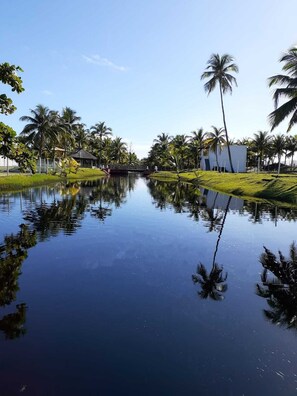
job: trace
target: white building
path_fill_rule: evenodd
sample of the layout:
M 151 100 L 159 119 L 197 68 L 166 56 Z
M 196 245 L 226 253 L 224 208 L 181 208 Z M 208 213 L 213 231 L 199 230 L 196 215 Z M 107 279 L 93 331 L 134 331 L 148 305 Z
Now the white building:
M 0 156 L 0 167 L 5 167 L 7 166 L 7 162 L 8 160 L 8 166 L 11 167 L 17 166 L 17 163 L 14 161 L 9 159 L 7 160 L 7 158 L 2 156 Z
M 234 172 L 246 172 L 247 152 L 247 146 L 241 145 L 231 145 L 230 148 L 231 156 Z M 209 150 L 207 155 L 203 155 L 201 161 L 200 166 L 202 170 L 212 170 L 217 168 L 217 165 L 215 152 Z M 219 167 L 229 172 L 232 170 L 230 166 L 227 146 L 225 146 L 220 150 L 218 150 L 218 161 Z

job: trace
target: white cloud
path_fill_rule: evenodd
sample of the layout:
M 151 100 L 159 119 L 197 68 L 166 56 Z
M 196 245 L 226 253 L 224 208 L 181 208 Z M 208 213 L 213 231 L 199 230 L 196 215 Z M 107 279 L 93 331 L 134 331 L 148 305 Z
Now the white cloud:
M 52 96 L 53 94 L 54 93 L 48 90 L 43 90 L 42 93 L 47 96 Z
M 86 62 L 94 64 L 101 66 L 106 66 L 111 68 L 115 70 L 124 72 L 128 70 L 128 68 L 124 66 L 120 66 L 114 63 L 106 58 L 104 58 L 99 55 L 94 55 L 90 56 L 82 55 L 83 58 Z

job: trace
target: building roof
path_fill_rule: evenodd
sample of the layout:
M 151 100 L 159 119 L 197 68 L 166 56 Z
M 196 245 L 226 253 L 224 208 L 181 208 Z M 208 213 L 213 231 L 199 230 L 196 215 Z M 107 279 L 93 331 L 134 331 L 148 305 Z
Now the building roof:
M 82 149 L 79 150 L 71 154 L 71 157 L 75 159 L 80 159 L 93 160 L 97 160 L 97 157 L 96 157 L 90 153 Z

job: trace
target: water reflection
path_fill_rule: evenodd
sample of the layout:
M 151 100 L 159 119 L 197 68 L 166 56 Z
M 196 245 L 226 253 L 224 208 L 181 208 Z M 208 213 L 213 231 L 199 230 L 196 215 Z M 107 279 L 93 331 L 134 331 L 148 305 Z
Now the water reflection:
M 6 235 L 3 244 L 0 245 L 0 306 L 3 307 L 9 305 L 16 300 L 16 294 L 19 289 L 18 280 L 23 262 L 27 257 L 29 248 L 33 247 L 37 242 L 36 235 L 36 231 L 30 231 L 27 225 L 21 223 L 20 230 L 17 234 Z M 20 304 L 16 305 L 16 312 L 5 315 L 0 320 L 0 330 L 4 332 L 6 338 L 13 339 L 25 334 L 24 326 L 26 315 L 26 306 L 25 302 Z
M 290 246 L 289 258 L 286 258 L 279 250 L 278 257 L 268 249 L 264 247 L 265 252 L 261 254 L 260 259 L 263 269 L 261 276 L 261 284 L 256 284 L 256 292 L 258 296 L 266 299 L 269 309 L 264 309 L 264 315 L 267 320 L 274 324 L 297 330 L 297 249 L 294 241 Z
M 62 232 L 70 236 L 80 227 L 86 213 L 90 213 L 91 216 L 96 218 L 103 223 L 107 217 L 111 216 L 113 208 L 118 208 L 126 202 L 127 193 L 134 188 L 137 176 L 132 175 L 127 178 L 111 178 L 79 183 L 60 184 L 55 188 L 46 187 L 28 190 L 18 194 L 6 194 L 0 201 L 0 210 L 4 211 L 12 209 L 19 201 L 25 223 L 19 224 L 20 230 L 17 234 L 5 235 L 3 242 L 0 246 L 0 307 L 10 306 L 16 299 L 19 288 L 18 280 L 21 273 L 21 267 L 28 254 L 28 250 L 37 244 L 57 235 Z M 25 326 L 27 306 L 23 302 L 16 305 L 15 312 L 4 315 L 0 320 L 0 329 L 7 339 L 13 339 L 25 334 Z M 26 202 L 25 209 L 22 201 Z
M 212 268 L 208 275 L 208 273 L 205 266 L 201 262 L 197 267 L 196 274 L 192 274 L 192 279 L 195 284 L 198 283 L 202 289 L 198 293 L 199 296 L 204 299 L 209 298 L 216 301 L 222 301 L 224 298 L 224 293 L 227 291 L 228 287 L 226 282 L 228 274 L 223 272 L 223 267 L 216 263 L 216 259 L 223 230 L 226 220 L 232 198 L 233 197 L 228 197 L 228 200 L 223 212 L 217 213 L 214 217 L 213 212 L 213 208 L 206 211 L 209 213 L 210 221 L 211 226 L 210 226 L 208 231 L 219 230 L 218 236 L 216 244 L 214 251 L 212 262 Z M 217 227 L 212 227 L 214 223 Z
M 214 191 L 201 188 L 199 189 L 190 184 L 174 182 L 170 183 L 153 180 L 148 180 L 147 185 L 153 200 L 155 207 L 161 210 L 165 210 L 170 207 L 177 213 L 188 213 L 189 217 L 196 221 L 202 220 L 208 228 L 210 232 L 219 230 L 224 213 L 224 209 L 228 203 L 229 196 Z M 266 201 L 258 202 L 245 201 L 239 198 L 233 197 L 229 203 L 229 209 L 234 212 L 238 213 L 242 216 L 247 216 L 251 222 L 260 224 L 264 221 L 273 221 L 276 226 L 278 221 L 297 221 L 297 207 L 277 206 Z

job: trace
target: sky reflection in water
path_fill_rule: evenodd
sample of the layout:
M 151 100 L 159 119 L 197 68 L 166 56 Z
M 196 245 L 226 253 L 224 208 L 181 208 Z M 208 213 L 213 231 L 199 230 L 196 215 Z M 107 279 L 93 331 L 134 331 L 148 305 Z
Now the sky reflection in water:
M 188 185 L 159 183 L 131 175 L 127 178 L 113 178 L 71 185 L 26 190 L 21 193 L 2 195 L 0 201 L 0 329 L 1 333 L 0 394 L 18 395 L 21 389 L 25 394 L 82 395 L 156 395 L 216 395 L 295 394 L 297 386 L 296 347 L 296 260 L 288 250 L 295 237 L 297 210 L 277 208 L 264 203 L 247 202 Z M 285 255 L 279 257 L 278 249 Z M 272 252 L 264 251 L 263 245 Z

